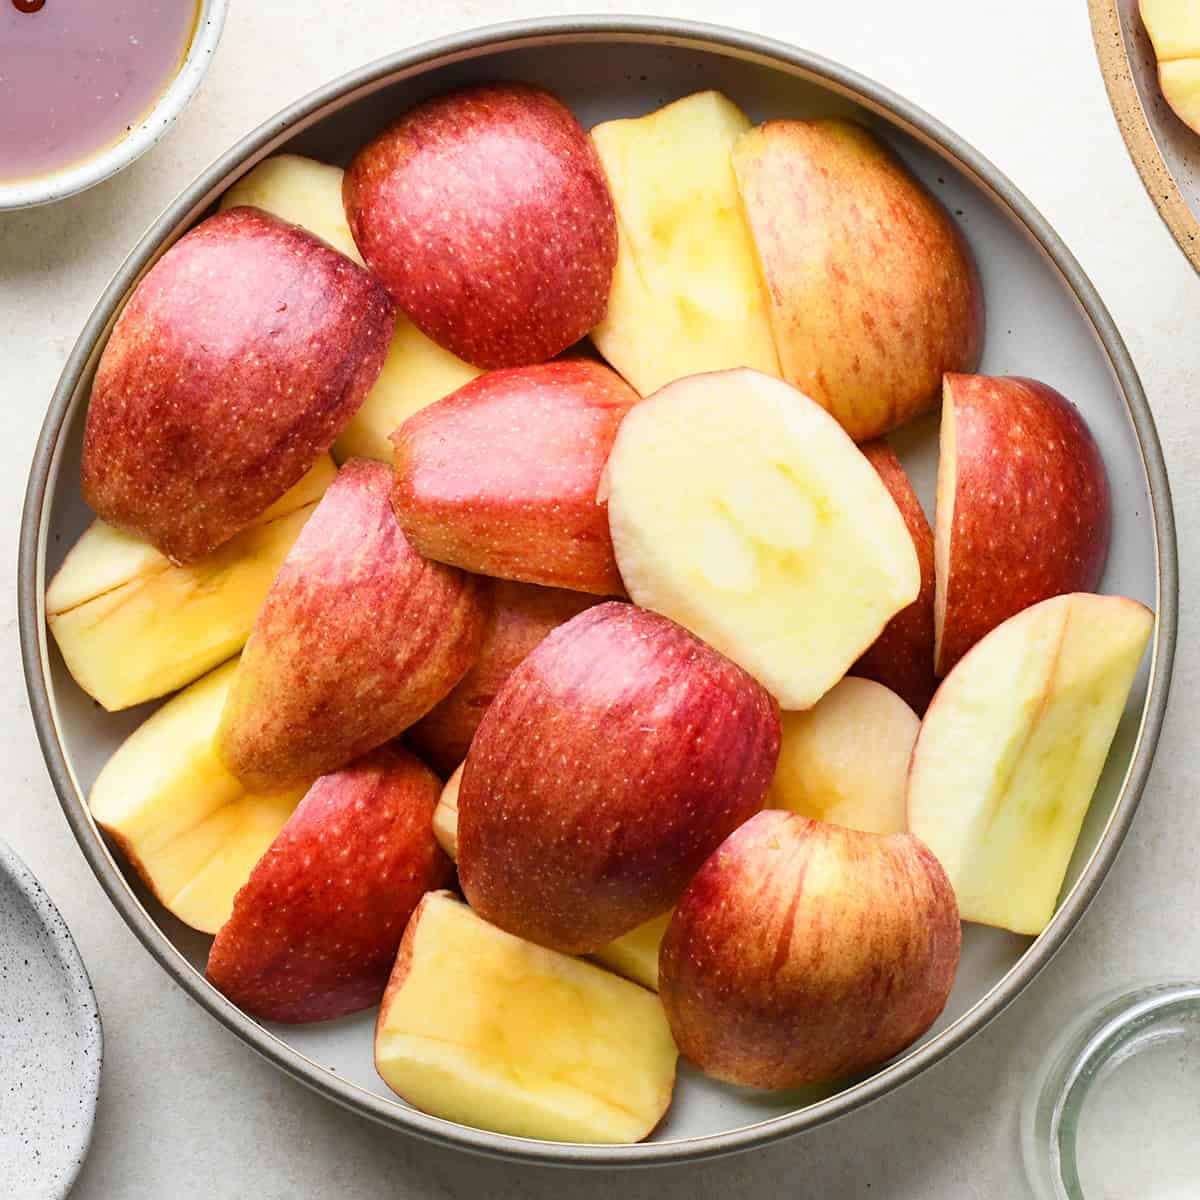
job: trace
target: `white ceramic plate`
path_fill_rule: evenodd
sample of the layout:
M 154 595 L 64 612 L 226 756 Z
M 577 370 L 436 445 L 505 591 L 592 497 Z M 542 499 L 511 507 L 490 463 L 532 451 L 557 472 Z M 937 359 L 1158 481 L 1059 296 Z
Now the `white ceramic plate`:
M 30 871 L 7 845 L 0 841 L 0 1195 L 15 1200 L 55 1200 L 68 1194 L 85 1156 L 90 1141 L 98 1095 L 102 1052 L 102 1031 L 95 997 L 84 965 L 61 915 Z
M 852 72 L 792 48 L 728 31 L 652 20 L 584 19 L 527 23 L 465 35 L 377 62 L 300 102 L 236 147 L 185 192 L 134 251 L 84 330 L 50 410 L 31 476 L 23 529 L 22 636 L 32 703 L 49 766 L 81 845 L 111 897 L 143 941 L 183 987 L 259 1052 L 330 1097 L 386 1124 L 446 1143 L 494 1154 L 581 1165 L 675 1161 L 742 1148 L 817 1124 L 878 1096 L 945 1055 L 1001 1009 L 1050 957 L 1094 895 L 1133 816 L 1161 722 L 1174 639 L 1176 591 L 1173 525 L 1164 468 L 1145 398 L 1119 336 L 1078 264 L 1027 201 L 983 157 L 915 107 Z M 967 928 L 960 973 L 944 1016 L 918 1046 L 866 1079 L 804 1093 L 762 1094 L 723 1087 L 684 1068 L 671 1112 L 651 1143 L 635 1147 L 583 1147 L 525 1140 L 471 1130 L 415 1112 L 391 1095 L 372 1069 L 372 1014 L 312 1027 L 263 1027 L 237 1011 L 201 978 L 209 940 L 183 927 L 148 898 L 130 869 L 97 833 L 82 800 L 102 764 L 147 712 L 107 716 L 74 686 L 44 633 L 43 585 L 90 517 L 79 495 L 78 466 L 90 372 L 119 303 L 138 276 L 229 184 L 266 153 L 283 148 L 342 163 L 383 124 L 422 97 L 487 77 L 539 82 L 563 96 L 585 124 L 646 111 L 699 88 L 720 88 L 756 118 L 848 112 L 876 128 L 957 217 L 980 261 L 989 322 L 983 371 L 1034 375 L 1061 389 L 1083 409 L 1102 449 L 1113 486 L 1114 529 L 1104 589 L 1141 599 L 1162 614 L 1152 652 L 1134 688 L 1054 921 L 1036 942 L 984 928 Z M 896 441 L 927 502 L 933 493 L 937 422 L 931 418 L 904 432 Z

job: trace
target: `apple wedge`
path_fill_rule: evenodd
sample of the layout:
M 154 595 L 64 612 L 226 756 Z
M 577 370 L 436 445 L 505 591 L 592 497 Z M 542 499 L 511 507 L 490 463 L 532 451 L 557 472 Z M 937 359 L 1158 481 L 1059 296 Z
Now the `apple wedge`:
M 69 552 L 46 590 L 47 624 L 76 683 L 110 712 L 128 708 L 178 689 L 238 652 L 247 638 L 274 576 L 336 470 L 328 456 L 323 456 L 307 475 L 246 529 L 219 548 L 193 563 L 175 566 L 150 544 L 95 520 Z
M 406 740 L 421 757 L 443 775 L 448 773 L 464 760 L 482 716 L 511 672 L 549 632 L 596 602 L 594 597 L 578 592 L 497 580 L 493 586 L 491 606 L 478 656 L 468 672 L 450 694 L 407 731 Z
M 572 113 L 546 90 L 522 83 L 491 83 L 459 90 L 419 104 L 359 150 L 347 170 L 343 198 L 352 233 L 366 263 L 425 335 L 461 359 L 485 369 L 514 366 L 549 360 L 582 338 L 605 312 L 617 250 L 617 234 L 612 202 L 595 152 Z
M 1083 417 L 1064 396 L 1041 382 L 1022 378 L 947 375 L 944 384 L 935 522 L 935 658 L 937 675 L 945 675 L 972 645 L 1007 618 L 1044 599 L 1064 593 L 1093 591 L 1101 579 L 1107 554 L 1111 523 L 1110 492 L 1103 460 Z
M 857 442 L 885 433 L 936 404 L 943 372 L 974 370 L 983 342 L 983 299 L 974 259 L 952 219 L 901 162 L 863 127 L 842 119 L 772 120 L 742 135 L 731 159 L 768 294 L 770 320 L 783 376 L 832 413 Z
M 222 211 L 202 222 L 173 245 L 139 282 L 117 321 L 100 358 L 87 415 L 81 470 L 84 499 L 103 521 L 150 542 L 174 562 L 200 559 L 248 526 L 303 476 L 328 449 L 360 404 L 382 368 L 394 317 L 388 294 L 366 271 L 308 232 L 257 209 L 244 207 Z
M 935 584 L 935 556 L 933 531 L 910 481 L 898 457 L 884 439 L 862 443 L 860 448 L 880 476 L 896 504 L 911 535 L 918 559 L 921 579 L 920 592 L 916 600 L 893 617 L 876 640 L 850 669 L 854 675 L 874 680 L 895 692 L 919 715 L 924 713 L 935 690 L 937 681 L 934 670 Z
M 601 486 L 621 576 L 634 602 L 684 625 L 757 678 L 787 710 L 808 708 L 842 677 L 895 614 L 918 598 L 921 577 L 913 540 L 891 495 L 867 459 L 826 411 L 786 383 L 747 369 L 679 379 L 630 411 L 618 431 Z
M 162 905 L 186 924 L 207 933 L 215 933 L 230 915 L 235 895 L 304 794 L 304 787 L 276 794 L 252 794 L 224 768 L 216 753 L 215 736 L 221 711 L 237 665 L 230 662 L 201 679 L 162 706 L 123 743 L 98 775 L 89 795 L 89 808 L 98 825 L 112 838 Z
M 458 797 L 458 863 L 463 892 L 480 915 L 510 932 L 566 953 L 590 953 L 669 908 L 706 857 L 731 830 L 760 808 L 777 760 L 779 712 L 769 696 L 750 676 L 676 624 L 632 605 L 610 602 L 589 609 L 549 634 L 509 676 L 484 716 L 467 756 Z
M 475 378 L 480 371 L 433 343 L 403 313 L 397 315 L 395 330 L 379 376 L 356 413 L 347 422 L 332 450 L 340 462 L 352 457 L 367 457 L 391 463 L 392 451 L 390 436 L 406 417 Z M 359 264 L 362 260 L 350 232 L 342 199 L 344 173 L 340 168 L 286 152 L 262 160 L 222 197 L 221 208 L 251 205 L 305 228 Z
M 735 104 L 716 91 L 705 91 L 682 99 L 643 117 L 610 121 L 594 127 L 591 135 L 609 182 L 617 212 L 620 245 L 607 312 L 591 336 L 604 357 L 645 397 L 672 380 L 691 374 L 743 366 L 778 375 L 779 365 L 767 314 L 767 298 L 738 196 L 729 152 L 751 123 Z
M 909 828 L 937 854 L 953 884 L 964 919 L 1035 936 L 1052 918 L 1069 861 L 1154 623 L 1153 614 L 1140 603 L 1121 597 L 1076 593 L 1045 600 L 1008 619 L 984 637 L 943 681 L 925 718 L 912 755 L 907 797 Z
M 562 1142 L 629 1143 L 645 1138 L 660 1121 L 670 1103 L 678 1057 L 656 995 L 590 964 L 520 940 L 490 925 L 447 892 L 426 895 L 409 923 L 379 1013 L 375 1045 L 376 1069 L 390 1088 L 419 1110 L 469 1126 L 514 1135 Z
M 441 700 L 464 675 L 478 652 L 486 611 L 478 581 L 463 572 L 424 560 L 406 541 L 390 510 L 391 471 L 381 463 L 355 459 L 343 467 L 310 518 L 276 576 L 245 647 L 221 721 L 218 749 L 230 769 L 254 789 L 273 790 L 342 767 L 400 734 Z
M 1152 41 L 1158 63 L 1160 85 L 1165 99 L 1182 121 L 1195 131 L 1200 132 L 1200 13 L 1192 0 L 1141 0 L 1140 11 L 1143 22 Z
M 783 714 L 780 756 L 766 804 L 865 832 L 889 834 L 907 832 L 906 789 L 909 762 L 920 723 L 912 709 L 894 692 L 871 680 L 847 676 L 830 690 L 811 710 Z
M 653 990 L 657 990 L 658 960 L 659 946 L 671 914 L 667 912 L 648 921 L 599 948 L 591 957 L 622 976 Z M 461 765 L 451 775 L 444 786 L 433 819 L 433 830 L 438 843 L 451 859 L 457 860 L 458 799 L 463 769 Z
M 622 594 L 623 588 L 613 555 L 605 508 L 595 500 L 600 477 L 621 420 L 639 398 L 612 370 L 590 359 L 568 359 L 534 366 L 490 372 L 408 419 L 395 434 L 393 509 L 409 541 L 423 556 L 477 573 L 601 595 Z
M 678 1049 L 705 1073 L 735 1085 L 776 1089 L 831 1082 L 878 1065 L 907 1047 L 927 1030 L 945 1006 L 958 964 L 961 933 L 953 892 L 941 866 L 922 842 L 907 834 L 880 836 L 777 811 L 764 811 L 742 826 L 710 857 L 684 893 L 663 939 L 660 958 L 660 993 Z
M 431 820 L 441 786 L 435 775 L 408 752 L 386 747 L 314 783 L 250 874 L 211 947 L 206 970 L 207 979 L 246 1013 L 265 1020 L 300 1023 L 335 1019 L 377 1004 L 382 997 L 406 924 L 425 893 L 446 885 L 452 866 L 433 838 Z

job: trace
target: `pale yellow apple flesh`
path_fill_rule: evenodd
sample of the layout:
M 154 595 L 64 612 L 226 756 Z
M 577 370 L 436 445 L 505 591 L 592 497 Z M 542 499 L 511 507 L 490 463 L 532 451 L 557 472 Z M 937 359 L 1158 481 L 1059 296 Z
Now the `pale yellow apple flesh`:
M 351 457 L 366 457 L 392 462 L 391 434 L 409 415 L 458 389 L 481 372 L 427 338 L 405 315 L 398 314 L 395 333 L 381 372 L 358 412 L 348 421 L 333 448 L 339 463 Z M 308 229 L 360 264 L 362 259 L 350 233 L 342 200 L 343 169 L 298 155 L 280 154 L 263 160 L 225 194 L 221 207 L 250 204 Z
M 513 1135 L 558 1141 L 629 1143 L 645 1138 L 659 1122 L 671 1100 L 677 1055 L 658 996 L 595 966 L 521 940 L 489 925 L 447 892 L 428 893 L 409 923 L 379 1014 L 375 1049 L 377 1070 L 388 1086 L 420 1110 L 467 1125 Z
M 786 710 L 808 708 L 843 676 L 895 613 L 917 598 L 921 576 L 913 541 L 891 495 L 861 451 L 825 410 L 785 383 L 753 371 L 737 370 L 681 379 L 634 408 L 621 423 L 601 488 L 621 576 L 634 601 L 685 626 L 758 679 Z
M 237 662 L 231 662 L 210 673 L 162 706 L 122 744 L 98 776 L 88 798 L 95 822 L 114 839 L 160 902 L 180 920 L 206 933 L 215 933 L 231 914 L 234 896 L 303 796 L 304 786 L 276 795 L 251 794 L 222 766 L 215 749 L 215 731 Z
M 684 375 L 744 365 L 777 375 L 779 367 L 767 313 L 767 300 L 739 199 L 730 157 L 733 145 L 749 127 L 749 120 L 730 100 L 715 91 L 689 96 L 643 117 L 606 122 L 592 129 L 592 138 L 606 173 L 618 216 L 619 251 L 606 315 L 591 337 L 606 359 L 644 396 Z
M 1153 44 L 1156 56 L 1160 62 L 1200 56 L 1200 7 L 1192 0 L 1140 0 L 1140 15 Z
M 671 916 L 670 911 L 640 925 L 595 952 L 591 957 L 613 971 L 650 989 L 657 990 L 659 946 Z M 457 860 L 458 798 L 463 769 L 461 764 L 446 781 L 433 818 L 433 830 L 438 843 L 452 860 Z
M 1200 132 L 1200 56 L 1161 63 L 1159 69 L 1160 83 L 1164 96 L 1177 116 L 1194 131 Z
M 1155 619 L 1142 604 L 1124 597 L 1074 593 L 1037 603 L 998 626 L 967 653 L 942 683 L 925 717 L 913 752 L 908 789 L 908 826 L 940 859 L 953 885 L 963 919 L 1033 935 L 1039 933 L 1053 916 L 1065 873 Z
M 907 832 L 905 793 L 910 757 L 920 723 L 912 709 L 893 691 L 871 680 L 848 676 L 837 684 L 809 711 L 784 713 L 779 761 L 766 804 L 865 832 L 889 834 Z
M 433 816 L 433 826 L 434 836 L 445 853 L 453 860 L 457 859 L 458 798 L 464 764 L 460 764 L 445 783 Z
M 111 712 L 131 707 L 184 686 L 241 649 L 278 568 L 336 471 L 326 454 L 315 466 L 248 528 L 205 557 L 184 565 L 175 565 L 150 544 L 97 520 L 88 528 L 68 554 L 46 591 L 47 624 L 76 683 Z

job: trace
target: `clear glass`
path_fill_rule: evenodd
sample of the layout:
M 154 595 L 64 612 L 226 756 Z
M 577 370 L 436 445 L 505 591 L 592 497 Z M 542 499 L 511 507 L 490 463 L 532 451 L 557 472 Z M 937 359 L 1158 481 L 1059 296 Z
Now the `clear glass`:
M 1030 1184 L 1038 1200 L 1194 1200 L 1200 1197 L 1200 981 L 1148 984 L 1105 997 L 1083 1014 L 1052 1049 L 1046 1067 L 1027 1097 L 1021 1128 L 1023 1157 Z

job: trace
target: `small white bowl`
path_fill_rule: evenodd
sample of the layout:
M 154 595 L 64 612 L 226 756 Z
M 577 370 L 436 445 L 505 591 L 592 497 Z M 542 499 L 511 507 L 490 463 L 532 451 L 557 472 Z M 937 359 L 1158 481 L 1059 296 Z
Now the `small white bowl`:
M 9 183 L 0 183 L 0 211 L 21 209 L 54 202 L 83 191 L 111 177 L 137 159 L 158 141 L 194 95 L 207 69 L 220 38 L 228 8 L 228 0 L 201 0 L 195 30 L 182 66 L 145 117 L 124 137 L 107 148 L 60 170 Z

